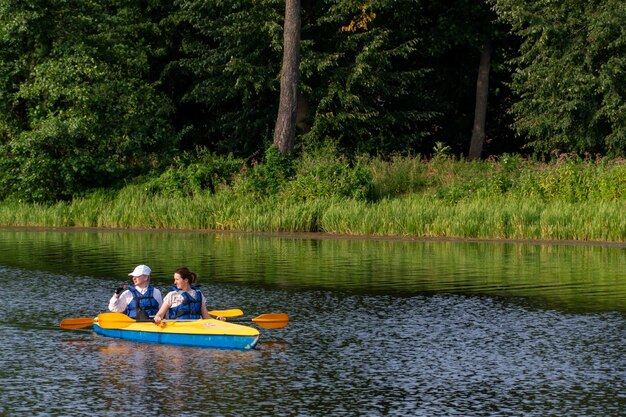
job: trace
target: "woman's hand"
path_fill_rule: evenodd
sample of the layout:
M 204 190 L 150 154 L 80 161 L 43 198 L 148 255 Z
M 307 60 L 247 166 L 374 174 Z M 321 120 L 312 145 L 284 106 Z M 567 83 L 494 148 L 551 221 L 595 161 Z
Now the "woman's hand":
M 154 317 L 153 319 L 156 324 L 158 324 L 162 321 L 162 317 L 157 313 Z

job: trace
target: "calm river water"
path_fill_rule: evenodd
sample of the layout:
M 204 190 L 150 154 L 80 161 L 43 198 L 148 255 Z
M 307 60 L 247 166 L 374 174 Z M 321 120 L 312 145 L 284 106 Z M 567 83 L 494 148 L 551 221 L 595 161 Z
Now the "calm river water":
M 0 416 L 394 416 L 625 416 L 626 410 L 626 246 L 366 240 L 174 232 L 55 231 L 0 229 Z M 211 309 L 242 308 L 248 317 L 271 312 L 288 312 L 292 320 L 287 328 L 263 331 L 256 351 L 213 350 L 127 342 L 95 335 L 90 328 L 76 331 L 60 330 L 59 321 L 71 317 L 92 317 L 105 310 L 113 290 L 141 262 L 153 268 L 153 283 L 167 293 L 173 271 L 184 264 L 198 273 Z

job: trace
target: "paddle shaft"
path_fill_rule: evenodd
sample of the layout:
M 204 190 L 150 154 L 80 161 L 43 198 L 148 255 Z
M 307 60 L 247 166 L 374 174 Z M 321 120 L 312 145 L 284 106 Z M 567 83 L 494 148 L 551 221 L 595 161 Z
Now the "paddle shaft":
M 69 318 L 61 321 L 60 326 L 63 329 L 79 329 L 88 327 L 98 322 L 98 319 L 83 317 L 79 318 Z M 135 320 L 121 313 L 102 313 L 106 315 L 110 314 L 113 316 L 102 316 L 107 323 L 126 323 L 135 322 Z M 244 314 L 242 310 L 238 309 L 230 309 L 228 310 L 213 310 L 208 312 L 210 315 L 220 317 L 238 317 Z

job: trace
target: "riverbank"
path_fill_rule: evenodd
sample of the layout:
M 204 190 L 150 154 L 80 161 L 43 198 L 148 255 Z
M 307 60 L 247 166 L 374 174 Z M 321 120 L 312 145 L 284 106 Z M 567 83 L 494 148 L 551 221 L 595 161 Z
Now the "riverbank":
M 504 244 L 508 243 L 536 245 L 587 246 L 618 247 L 626 247 L 626 241 L 609 242 L 605 241 L 546 240 L 487 238 L 466 238 L 391 236 L 369 235 L 355 235 L 337 234 L 322 232 L 253 232 L 230 230 L 184 229 L 158 229 L 136 228 L 109 228 L 87 227 L 58 227 L 36 226 L 0 226 L 0 230 L 8 231 L 31 232 L 92 233 L 122 233 L 126 232 L 137 233 L 151 233 L 155 232 L 173 234 L 204 234 L 234 236 L 253 236 L 290 239 L 352 241 L 379 241 L 461 243 L 491 243 Z
M 172 171 L 166 177 L 148 178 L 119 190 L 100 190 L 86 196 L 47 205 L 7 201 L 0 203 L 0 225 L 27 227 L 32 226 L 119 229 L 155 229 L 282 233 L 324 233 L 335 236 L 358 236 L 413 239 L 457 239 L 592 242 L 626 242 L 626 166 L 622 160 L 584 160 L 568 157 L 548 163 L 510 157 L 480 162 L 458 161 L 448 158 L 425 161 L 418 158 L 398 158 L 391 161 L 371 160 L 349 163 L 340 158 L 315 162 L 308 160 L 280 171 L 267 164 L 214 181 L 211 188 L 185 189 L 183 182 L 172 182 Z

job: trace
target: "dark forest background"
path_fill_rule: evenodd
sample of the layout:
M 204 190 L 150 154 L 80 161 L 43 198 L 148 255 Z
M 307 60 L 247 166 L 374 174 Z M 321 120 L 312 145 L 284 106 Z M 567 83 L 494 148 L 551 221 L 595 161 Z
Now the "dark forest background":
M 271 143 L 278 110 L 285 2 L 280 0 L 28 0 L 0 0 L 0 199 L 15 198 L 38 202 L 67 200 L 92 190 L 122 185 L 137 176 L 163 172 L 191 152 L 239 158 L 252 165 L 263 160 Z M 364 155 L 386 158 L 405 155 L 430 155 L 444 147 L 460 158 L 468 156 L 475 126 L 478 74 L 482 56 L 488 55 L 489 80 L 481 157 L 510 154 L 548 158 L 554 152 L 624 157 L 626 151 L 626 3 L 621 0 L 588 1 L 464 0 L 429 1 L 411 0 L 301 0 L 299 106 L 294 154 L 330 146 L 348 158 Z

